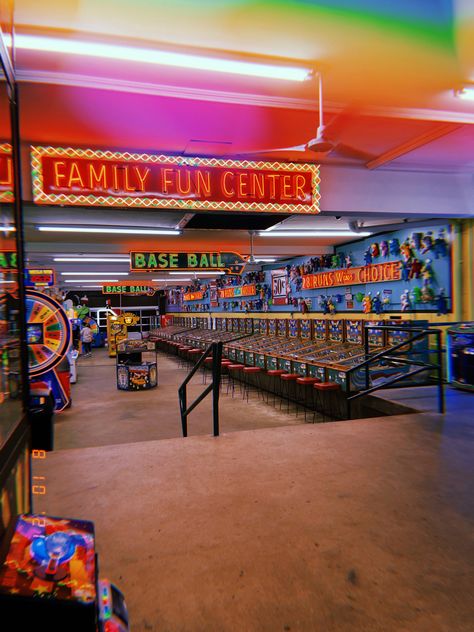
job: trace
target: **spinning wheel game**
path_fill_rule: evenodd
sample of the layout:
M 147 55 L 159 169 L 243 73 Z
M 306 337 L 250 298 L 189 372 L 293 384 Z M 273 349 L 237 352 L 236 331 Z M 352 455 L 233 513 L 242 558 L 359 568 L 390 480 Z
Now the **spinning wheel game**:
M 27 337 L 29 360 L 29 372 L 31 380 L 47 382 L 51 387 L 55 401 L 55 410 L 62 410 L 70 403 L 69 384 L 69 365 L 66 370 L 61 371 L 60 362 L 64 362 L 71 343 L 71 325 L 65 311 L 57 301 L 39 292 L 29 289 L 26 294 Z

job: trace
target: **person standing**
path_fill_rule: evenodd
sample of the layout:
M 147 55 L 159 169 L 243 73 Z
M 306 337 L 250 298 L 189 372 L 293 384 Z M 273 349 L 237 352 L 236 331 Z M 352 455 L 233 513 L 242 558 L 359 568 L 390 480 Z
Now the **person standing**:
M 87 324 L 82 328 L 81 335 L 81 339 L 83 346 L 83 353 L 85 357 L 91 356 L 91 346 L 93 338 L 93 333 L 91 329 Z

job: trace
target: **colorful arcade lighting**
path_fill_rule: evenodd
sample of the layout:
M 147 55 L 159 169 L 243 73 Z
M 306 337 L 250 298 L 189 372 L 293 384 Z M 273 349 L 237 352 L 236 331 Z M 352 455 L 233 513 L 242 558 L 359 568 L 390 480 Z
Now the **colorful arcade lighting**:
M 181 234 L 181 230 L 171 229 L 165 229 L 161 228 L 157 229 L 147 228 L 123 227 L 97 226 L 93 227 L 83 226 L 71 226 L 49 225 L 41 225 L 36 227 L 38 231 L 47 232 L 89 233 L 106 234 L 127 234 L 150 235 L 159 235 L 178 236 Z
M 18 34 L 15 38 L 15 45 L 17 49 L 40 51 L 108 59 L 116 61 L 135 62 L 197 70 L 281 80 L 303 82 L 311 76 L 310 69 L 290 65 L 259 63 L 214 57 L 173 52 L 146 48 L 99 43 L 70 39 L 43 37 L 34 35 Z

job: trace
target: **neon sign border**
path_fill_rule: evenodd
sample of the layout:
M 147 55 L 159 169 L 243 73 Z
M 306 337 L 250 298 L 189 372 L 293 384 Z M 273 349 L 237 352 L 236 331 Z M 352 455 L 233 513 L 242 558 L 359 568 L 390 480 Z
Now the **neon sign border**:
M 34 202 L 38 204 L 67 204 L 79 206 L 94 206 L 133 207 L 219 211 L 239 211 L 275 213 L 304 214 L 312 215 L 319 214 L 320 186 L 319 165 L 308 163 L 292 163 L 253 161 L 240 161 L 224 159 L 174 156 L 170 155 L 122 152 L 74 148 L 31 146 L 31 160 L 33 195 Z M 97 159 L 105 160 L 138 161 L 149 163 L 156 163 L 178 165 L 184 161 L 191 166 L 224 167 L 246 169 L 302 172 L 304 170 L 311 172 L 313 203 L 308 207 L 296 204 L 256 203 L 216 201 L 148 198 L 137 198 L 129 196 L 108 196 L 61 194 L 46 194 L 43 190 L 42 156 Z

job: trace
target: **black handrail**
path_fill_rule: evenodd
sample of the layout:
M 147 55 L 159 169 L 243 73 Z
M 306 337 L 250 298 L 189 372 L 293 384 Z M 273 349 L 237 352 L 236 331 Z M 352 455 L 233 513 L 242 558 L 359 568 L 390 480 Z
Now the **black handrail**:
M 382 388 L 389 386 L 424 371 L 436 370 L 438 391 L 438 413 L 445 413 L 444 383 L 442 377 L 442 363 L 441 330 L 429 329 L 407 326 L 370 325 L 366 324 L 364 329 L 380 329 L 390 331 L 398 331 L 417 332 L 415 335 L 388 349 L 383 350 L 370 356 L 368 341 L 368 335 L 365 336 L 365 360 L 348 369 L 346 373 L 346 394 L 347 418 L 351 419 L 351 405 L 352 401 Z M 399 349 L 430 335 L 436 335 L 436 344 L 437 364 L 412 360 L 395 354 L 393 358 L 389 357 Z M 414 370 L 386 381 L 376 386 L 369 387 L 369 365 L 379 359 L 390 360 L 395 363 L 419 367 Z M 351 396 L 351 373 L 357 371 L 365 367 L 365 389 Z
M 223 342 L 214 342 L 205 350 L 203 354 L 191 370 L 179 388 L 178 393 L 180 409 L 183 437 L 187 437 L 187 417 L 194 409 L 212 390 L 213 394 L 213 436 L 219 436 L 219 401 L 221 372 L 222 350 Z M 193 403 L 187 406 L 187 385 L 197 371 L 212 352 L 212 383 L 197 397 Z

